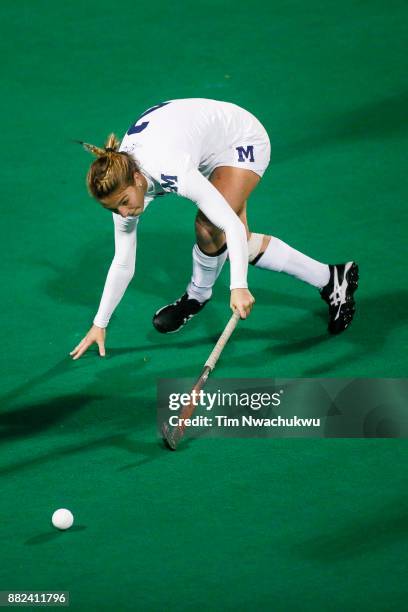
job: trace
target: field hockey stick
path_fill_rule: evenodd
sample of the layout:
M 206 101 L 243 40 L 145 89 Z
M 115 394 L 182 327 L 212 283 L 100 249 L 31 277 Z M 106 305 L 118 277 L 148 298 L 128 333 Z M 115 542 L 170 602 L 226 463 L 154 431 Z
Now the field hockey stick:
M 213 371 L 221 353 L 233 332 L 240 318 L 239 313 L 234 312 L 208 358 L 200 375 L 190 393 L 190 397 L 194 392 L 198 393 L 204 386 L 211 372 Z M 170 450 L 175 450 L 184 434 L 185 428 L 185 420 L 191 418 L 197 406 L 194 403 L 192 398 L 190 403 L 184 407 L 179 417 L 179 424 L 171 429 L 168 423 L 164 423 L 162 429 L 162 436 L 165 444 Z M 195 393 L 193 396 L 198 397 Z

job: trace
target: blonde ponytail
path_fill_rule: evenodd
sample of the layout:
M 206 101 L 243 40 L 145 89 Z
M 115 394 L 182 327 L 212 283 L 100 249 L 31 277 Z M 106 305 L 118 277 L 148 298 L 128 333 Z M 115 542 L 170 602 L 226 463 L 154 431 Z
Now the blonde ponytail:
M 134 184 L 134 173 L 140 171 L 136 161 L 127 153 L 118 151 L 120 143 L 115 134 L 111 133 L 108 138 L 103 148 L 98 147 L 94 145 L 80 141 L 85 150 L 98 157 L 91 165 L 87 175 L 87 186 L 91 195 L 98 199 L 105 197 L 120 189 L 124 189 L 128 186 Z

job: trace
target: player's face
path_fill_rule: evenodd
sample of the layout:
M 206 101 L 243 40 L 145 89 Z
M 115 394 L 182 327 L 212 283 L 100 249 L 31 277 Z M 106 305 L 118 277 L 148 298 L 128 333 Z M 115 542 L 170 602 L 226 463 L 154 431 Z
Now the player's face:
M 129 216 L 138 216 L 144 211 L 144 197 L 147 186 L 146 179 L 140 173 L 135 173 L 135 184 L 122 189 L 120 189 L 100 201 L 103 207 L 126 218 Z

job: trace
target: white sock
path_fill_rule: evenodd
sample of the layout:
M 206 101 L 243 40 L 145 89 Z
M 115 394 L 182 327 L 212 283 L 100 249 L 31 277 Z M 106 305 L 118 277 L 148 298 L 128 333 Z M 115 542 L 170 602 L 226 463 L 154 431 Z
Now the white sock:
M 305 282 L 319 288 L 323 287 L 329 282 L 330 276 L 329 265 L 321 263 L 309 257 L 294 249 L 279 239 L 272 236 L 265 252 L 255 264 L 257 267 L 286 273 L 296 277 Z
M 197 300 L 202 303 L 210 298 L 212 294 L 212 288 L 221 271 L 224 264 L 227 258 L 228 253 L 227 249 L 218 255 L 209 256 L 203 253 L 196 243 L 192 249 L 193 263 L 193 268 L 191 280 L 186 290 L 188 294 L 189 298 Z

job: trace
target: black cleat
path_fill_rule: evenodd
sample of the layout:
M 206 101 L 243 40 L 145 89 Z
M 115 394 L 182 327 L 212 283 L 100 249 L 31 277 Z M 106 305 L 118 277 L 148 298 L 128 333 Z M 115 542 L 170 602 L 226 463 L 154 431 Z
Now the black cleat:
M 161 333 L 173 333 L 178 331 L 193 317 L 201 310 L 209 300 L 202 303 L 194 299 L 190 299 L 186 292 L 182 297 L 172 304 L 165 306 L 156 312 L 153 318 L 153 324 L 157 331 Z
M 344 331 L 350 324 L 353 318 L 355 311 L 355 301 L 353 295 L 358 287 L 359 273 L 358 265 L 354 262 L 350 262 L 343 264 L 329 265 L 330 271 L 330 279 L 327 285 L 320 291 L 322 299 L 329 305 L 329 318 L 328 331 L 332 334 L 338 334 Z

